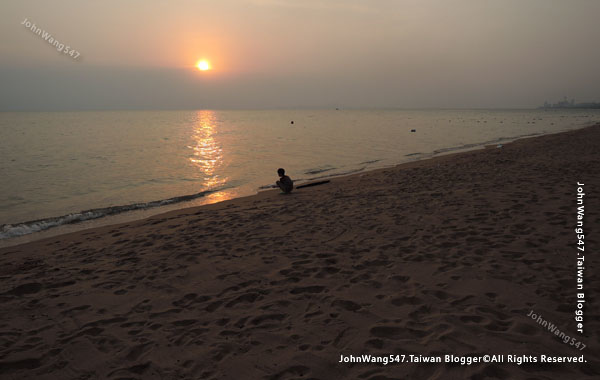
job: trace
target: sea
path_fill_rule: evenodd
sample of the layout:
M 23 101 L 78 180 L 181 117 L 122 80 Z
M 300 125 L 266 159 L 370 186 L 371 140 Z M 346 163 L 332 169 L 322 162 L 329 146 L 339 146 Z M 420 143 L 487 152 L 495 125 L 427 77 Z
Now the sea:
M 271 188 L 277 179 L 277 169 L 281 167 L 297 184 L 384 167 L 463 150 L 476 149 L 489 145 L 500 146 L 515 139 L 576 129 L 600 122 L 600 110 L 538 109 L 526 110 L 424 110 L 373 109 L 323 109 L 319 110 L 189 110 L 167 111 L 0 112 L 0 246 L 8 246 L 45 237 L 98 226 L 134 220 L 171 210 L 212 203 L 249 195 Z

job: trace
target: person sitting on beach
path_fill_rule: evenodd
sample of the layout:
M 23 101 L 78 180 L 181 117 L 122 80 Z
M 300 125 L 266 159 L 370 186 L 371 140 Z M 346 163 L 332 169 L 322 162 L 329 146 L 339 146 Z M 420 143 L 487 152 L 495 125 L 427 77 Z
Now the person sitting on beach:
M 277 181 L 276 180 L 276 185 L 286 194 L 290 193 L 293 189 L 293 182 L 289 176 L 285 175 L 285 171 L 283 168 L 279 168 L 277 172 L 281 180 Z

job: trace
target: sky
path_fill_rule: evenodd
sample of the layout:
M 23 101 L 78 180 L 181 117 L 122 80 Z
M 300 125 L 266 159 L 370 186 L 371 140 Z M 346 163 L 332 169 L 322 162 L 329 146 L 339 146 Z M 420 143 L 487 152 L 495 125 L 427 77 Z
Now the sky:
M 57 0 L 51 1 L 3 0 L 0 6 L 0 111 L 36 111 L 124 109 L 375 108 L 526 108 L 539 106 L 545 101 L 556 102 L 566 96 L 580 102 L 600 101 L 600 52 L 596 41 L 600 35 L 600 0 L 250 0 L 155 0 L 101 1 Z M 56 47 L 27 27 L 27 21 L 53 36 Z M 201 71 L 194 66 L 200 58 L 210 62 L 211 70 Z

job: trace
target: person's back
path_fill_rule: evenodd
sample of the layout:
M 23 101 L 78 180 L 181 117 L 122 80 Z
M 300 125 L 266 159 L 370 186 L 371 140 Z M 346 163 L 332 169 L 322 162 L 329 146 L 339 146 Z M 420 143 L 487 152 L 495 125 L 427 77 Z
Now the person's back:
M 278 174 L 280 178 L 280 180 L 276 182 L 277 186 L 285 193 L 290 193 L 293 189 L 293 182 L 289 176 L 285 175 L 285 171 L 283 168 L 279 168 L 281 169 L 278 169 Z

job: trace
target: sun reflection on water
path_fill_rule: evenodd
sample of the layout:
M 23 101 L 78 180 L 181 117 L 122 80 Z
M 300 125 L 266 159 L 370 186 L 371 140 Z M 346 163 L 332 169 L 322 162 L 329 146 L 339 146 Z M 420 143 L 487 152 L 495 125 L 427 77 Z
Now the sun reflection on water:
M 220 175 L 219 170 L 223 164 L 223 150 L 216 138 L 217 130 L 216 126 L 217 122 L 215 112 L 208 110 L 197 111 L 196 119 L 192 133 L 193 146 L 189 146 L 193 151 L 192 155 L 189 159 L 194 166 L 199 170 L 199 174 L 203 180 L 203 190 L 217 189 L 224 186 L 227 182 L 227 178 Z M 229 199 L 223 192 L 211 193 L 210 197 L 214 201 L 219 201 Z

